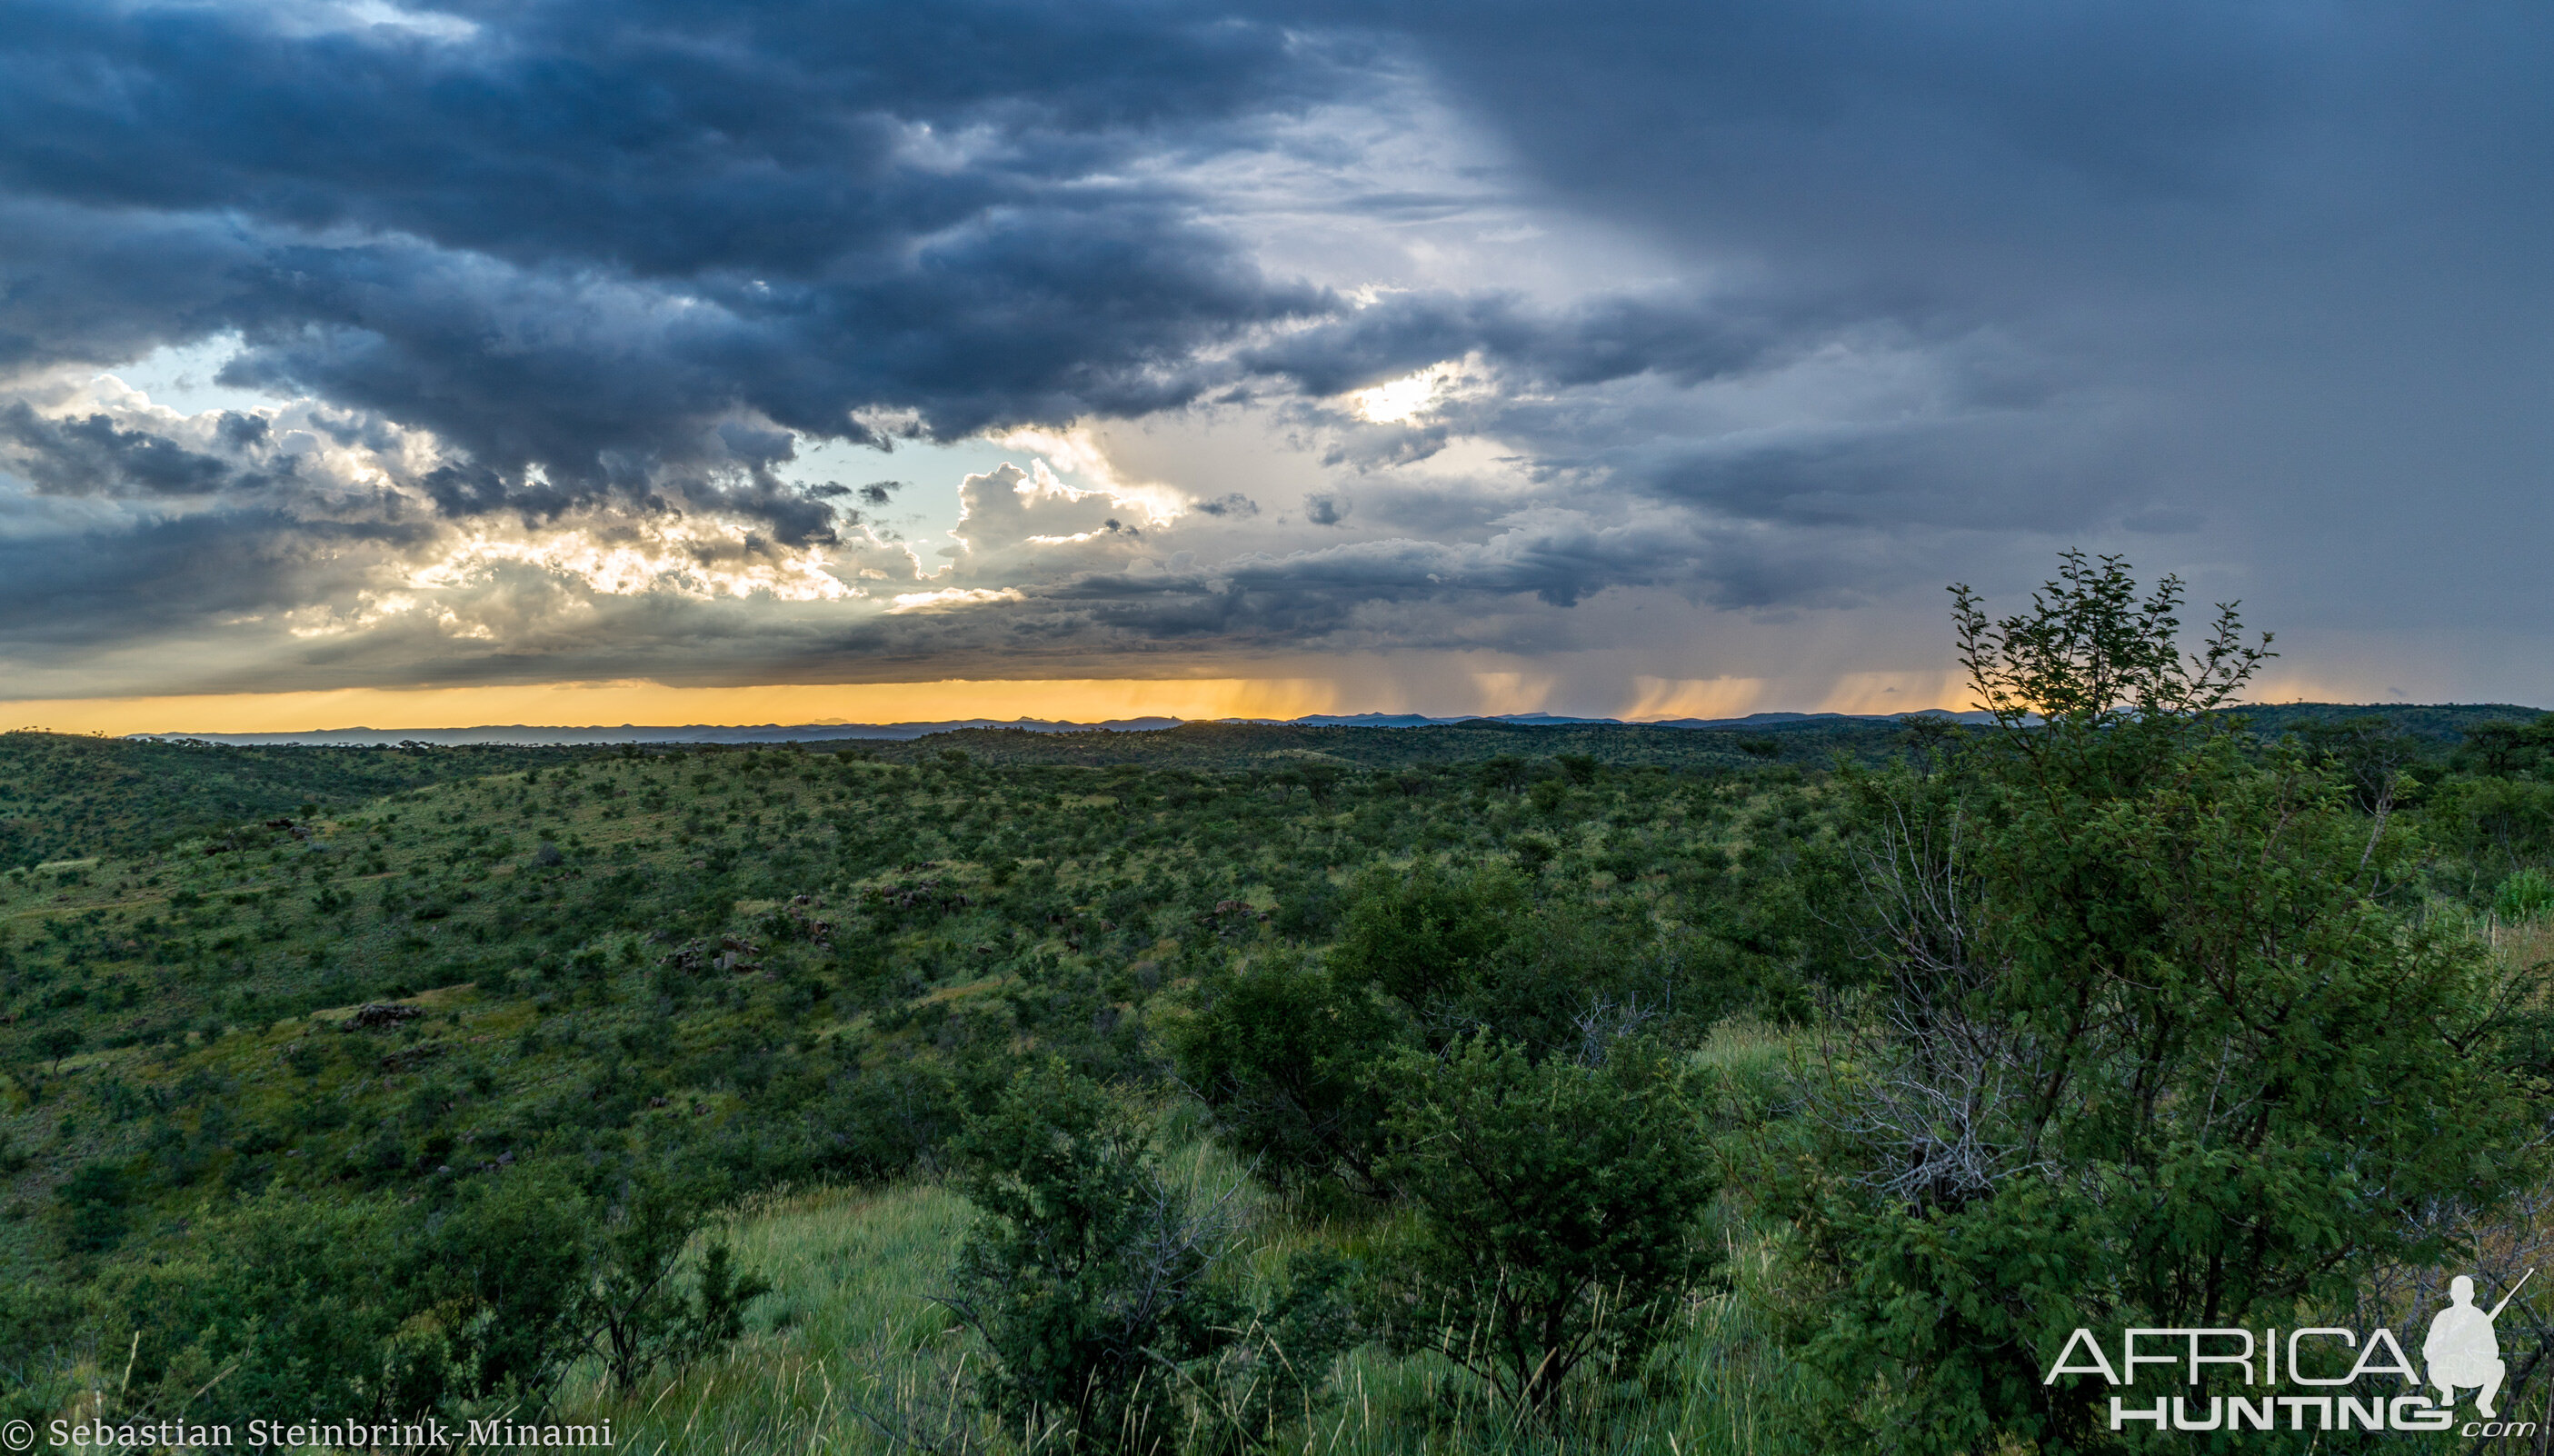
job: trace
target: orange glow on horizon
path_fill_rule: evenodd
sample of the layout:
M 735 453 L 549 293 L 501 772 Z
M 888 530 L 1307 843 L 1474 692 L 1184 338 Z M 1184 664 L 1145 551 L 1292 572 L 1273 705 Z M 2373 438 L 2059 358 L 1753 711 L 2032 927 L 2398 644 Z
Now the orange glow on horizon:
M 1865 716 L 1884 716 L 1937 709 L 1965 710 L 1972 695 L 1956 671 L 1862 672 L 1817 679 L 1747 677 L 1676 680 L 1645 676 L 1635 678 L 1630 706 L 1618 715 L 1630 721 L 1738 718 L 1761 712 L 1830 713 Z
M 633 681 L 405 690 L 363 689 L 256 694 L 0 701 L 0 726 L 78 733 L 265 733 L 354 728 L 420 729 L 515 726 L 540 728 L 802 725 L 1029 718 L 1088 722 L 1131 718 L 1287 718 L 1337 711 L 1338 684 L 1324 679 L 946 680 L 937 682 L 687 688 Z
M 1087 722 L 1141 718 L 1285 720 L 1309 715 L 1364 712 L 1415 713 L 1444 718 L 1545 711 L 1642 721 L 1734 718 L 1767 711 L 1879 715 L 1969 706 L 1966 686 L 1951 672 L 1861 672 L 1829 677 L 1632 678 L 1607 702 L 1568 692 L 1550 671 L 1465 670 L 1429 685 L 1387 664 L 1347 669 L 1339 676 L 1120 679 L 954 679 L 898 683 L 679 687 L 635 680 L 426 689 L 377 689 L 0 701 L 0 728 L 27 727 L 71 733 L 279 733 L 359 728 L 390 730 L 486 728 L 735 727 L 1035 719 Z

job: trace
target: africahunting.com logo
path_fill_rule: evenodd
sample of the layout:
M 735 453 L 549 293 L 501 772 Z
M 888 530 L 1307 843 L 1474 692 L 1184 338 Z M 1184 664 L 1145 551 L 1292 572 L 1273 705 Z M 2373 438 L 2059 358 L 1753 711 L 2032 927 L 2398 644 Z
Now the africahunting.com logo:
M 2537 1422 L 2500 1419 L 2495 1404 L 2507 1374 L 2494 1323 L 2532 1276 L 2532 1270 L 2489 1312 L 2476 1305 L 2474 1280 L 2460 1275 L 2451 1283 L 2450 1303 L 2433 1317 L 2421 1348 L 2422 1368 L 2416 1369 L 2391 1329 L 2380 1327 L 2365 1334 L 2338 1327 L 2267 1329 L 2165 1327 L 2125 1329 L 2119 1337 L 2117 1363 L 2089 1328 L 2073 1330 L 2043 1382 L 2097 1375 L 2114 1387 L 2135 1388 L 2141 1367 L 2168 1366 L 2185 1386 L 2198 1387 L 2207 1373 L 2222 1381 L 2238 1370 L 2250 1394 L 2198 1396 L 2109 1397 L 2110 1429 L 2118 1431 L 2148 1421 L 2153 1429 L 2180 1431 L 2302 1430 L 2440 1431 L 2456 1428 L 2463 1437 L 2533 1436 Z M 2405 1394 L 2364 1393 L 2359 1382 L 2390 1375 L 2412 1389 Z M 2460 1423 L 2457 1408 L 2460 1393 L 2472 1393 L 2474 1415 Z

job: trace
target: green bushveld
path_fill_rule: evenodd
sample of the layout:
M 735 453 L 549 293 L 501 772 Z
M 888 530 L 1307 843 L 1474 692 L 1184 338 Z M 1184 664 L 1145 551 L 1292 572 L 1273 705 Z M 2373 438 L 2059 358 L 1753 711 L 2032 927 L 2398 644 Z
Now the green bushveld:
M 2542 994 L 2554 827 L 2554 720 L 2498 710 L 2227 714 L 2253 658 L 2232 624 L 2182 657 L 2172 588 L 2139 599 L 2123 567 L 2071 558 L 2030 615 L 1958 619 L 1995 726 L 1780 724 L 1747 733 L 1487 726 L 1404 730 L 1213 728 L 732 749 L 249 750 L 8 735 L 0 767 L 31 852 L 0 888 L 0 1415 L 215 1420 L 290 1413 L 605 1418 L 638 1451 L 961 1450 L 2076 1450 L 2125 1439 L 2040 1375 L 2072 1325 L 2346 1322 L 2447 1267 L 2496 1269 L 2534 1248 L 2554 1021 Z M 2507 1321 L 2516 1407 L 2546 1382 Z
M 19 730 L 0 733 L 0 871 L 91 858 L 165 849 L 183 840 L 228 835 L 255 821 L 351 809 L 388 794 L 419 786 L 573 761 L 576 749 L 489 745 L 380 749 L 320 747 L 283 751 L 195 742 L 117 739 Z

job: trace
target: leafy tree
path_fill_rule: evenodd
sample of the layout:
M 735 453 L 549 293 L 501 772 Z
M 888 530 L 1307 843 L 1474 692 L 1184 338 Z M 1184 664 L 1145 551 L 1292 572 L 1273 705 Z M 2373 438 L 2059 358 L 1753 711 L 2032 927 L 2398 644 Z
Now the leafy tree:
M 2554 853 L 2554 782 L 2480 775 L 2449 780 L 2429 797 L 2424 821 L 2431 837 L 2475 866 L 2504 869 Z
M 1443 1049 L 1478 1032 L 1519 1043 L 1531 1058 L 1597 1056 L 1605 1044 L 1633 1031 L 1687 1035 L 1717 1007 L 1727 988 L 1699 985 L 1698 969 L 1660 944 L 1656 926 L 1599 915 L 1566 897 L 1530 902 L 1520 881 L 1499 864 L 1458 873 L 1424 864 L 1406 872 L 1362 878 L 1340 939 L 1318 965 L 1267 964 L 1203 976 L 1186 1014 L 1167 1019 L 1162 1031 L 1185 1083 L 1214 1110 L 1218 1135 L 1280 1186 L 1304 1187 L 1330 1180 L 1366 1197 L 1384 1198 L 1390 1181 L 1380 1174 L 1386 1066 L 1404 1048 Z
M 2554 714 L 2528 723 L 2495 721 L 2478 724 L 2466 729 L 2457 756 L 2459 764 L 2487 776 L 2499 777 L 2523 774 L 2539 769 L 2554 753 Z
M 115 1317 L 106 1342 L 133 1351 L 126 1413 L 235 1423 L 280 1410 L 324 1410 L 347 1419 L 386 1419 L 435 1409 L 446 1391 L 447 1352 L 422 1317 L 434 1302 L 416 1281 L 410 1225 L 395 1208 L 371 1201 L 328 1203 L 271 1194 L 203 1227 L 185 1257 L 123 1271 L 109 1288 Z
M 96 1162 L 81 1167 L 56 1189 L 58 1227 L 63 1248 L 73 1255 L 97 1254 L 113 1248 L 126 1234 L 136 1190 L 131 1171 L 119 1164 Z
M 1413 1229 L 1373 1264 L 1368 1297 L 1371 1317 L 1394 1350 L 1438 1353 L 1482 1377 L 1504 1404 L 1545 1415 L 1574 1376 L 1591 1365 L 1632 1376 L 1707 1264 L 1696 1222 L 1716 1183 L 1679 1076 L 1653 1046 L 1618 1041 L 1599 1065 L 1553 1058 L 1537 1064 L 1520 1047 L 1475 1036 L 1439 1058 L 1408 1052 L 1396 1066 L 1387 1173 L 1415 1216 Z
M 1574 896 L 1560 894 L 1548 897 L 1519 919 L 1513 933 L 1453 991 L 1418 1008 L 1436 1046 L 1444 1036 L 1483 1033 L 1522 1044 L 1535 1060 L 1554 1055 L 1592 1058 L 1601 1044 L 1635 1029 L 1682 1038 L 1710 1018 L 1706 1004 L 1721 993 L 1680 957 L 1681 947 L 1643 919 L 1600 912 Z
M 1509 842 L 1521 870 L 1529 876 L 1538 875 L 1557 855 L 1558 847 L 1549 838 L 1539 835 L 1519 836 Z
M 988 1407 L 1046 1440 L 1089 1449 L 1149 1452 L 1175 1449 L 1183 1430 L 1182 1407 L 1253 1324 L 1237 1296 L 1214 1278 L 1230 1235 L 1220 1205 L 1201 1205 L 1165 1178 L 1141 1126 L 1103 1088 L 1048 1063 L 1024 1069 L 993 1109 L 974 1123 L 961 1141 L 961 1188 L 987 1216 L 964 1245 L 946 1304 L 984 1340 L 990 1356 L 978 1391 Z
M 1502 866 L 1490 865 L 1468 872 L 1452 872 L 1424 861 L 1403 872 L 1380 866 L 1361 877 L 1337 942 L 1327 959 L 1342 986 L 1371 986 L 1425 1016 L 1477 985 L 1498 953 L 1518 932 L 1528 906 L 1523 884 Z M 1439 1036 L 1451 1036 L 1458 1029 L 1440 1023 Z
M 590 1245 L 588 1202 L 572 1183 L 537 1171 L 470 1185 L 427 1242 L 423 1284 L 448 1318 L 456 1394 L 473 1400 L 500 1400 L 521 1409 L 541 1410 L 564 1368 L 589 1347 L 582 1309 Z
M 2348 787 L 2285 749 L 2249 757 L 2239 725 L 2218 714 L 2267 654 L 2224 607 L 2195 655 L 2178 648 L 2180 583 L 2169 577 L 2142 600 L 2125 563 L 2071 554 L 2026 615 L 1991 621 L 1966 588 L 1955 589 L 1962 659 L 1997 728 L 1936 765 L 1848 776 L 1854 811 L 1843 868 L 1821 913 L 1852 930 L 1872 987 L 1822 1069 L 1819 1148 L 1794 1184 L 1806 1268 L 1824 1281 L 1800 1304 L 1802 1354 L 1826 1379 L 1827 1443 L 1945 1453 L 2023 1443 L 2072 1450 L 2103 1441 L 2086 1393 L 2040 1382 L 2071 1327 L 2287 1325 L 2346 1296 L 2375 1260 L 2426 1261 L 2448 1253 L 2441 1222 L 2412 1216 L 2443 1204 L 2486 1208 L 2524 1177 L 2529 1099 L 2498 1062 L 2486 959 L 2473 942 L 2387 911 L 2380 892 L 2409 870 L 2399 830 L 2354 812 Z
M 75 1027 L 58 1026 L 45 1029 L 32 1038 L 32 1048 L 41 1056 L 51 1060 L 55 1070 L 59 1071 L 59 1063 L 85 1045 L 85 1035 Z
M 713 1240 L 705 1250 L 690 1290 L 678 1279 L 685 1253 L 724 1187 L 722 1178 L 656 1163 L 635 1169 L 595 1242 L 578 1306 L 615 1387 L 627 1391 L 661 1363 L 686 1361 L 715 1350 L 741 1333 L 743 1308 L 770 1288 L 758 1275 L 737 1273 L 728 1247 Z
M 1388 1191 L 1377 1170 L 1385 1096 L 1372 1082 L 1372 1068 L 1398 1045 L 1395 1020 L 1382 1004 L 1323 967 L 1277 964 L 1207 979 L 1190 1014 L 1168 1020 L 1162 1031 L 1184 1081 L 1213 1109 L 1217 1130 L 1227 1143 L 1279 1186 L 1298 1187 L 1333 1178 L 1354 1192 L 1379 1199 Z
M 2387 813 L 2404 795 L 2408 770 L 2421 761 L 2420 746 L 2413 736 L 2381 715 L 2355 715 L 2336 722 L 2312 722 L 2300 725 L 2297 731 L 2318 765 L 2346 786 L 2360 811 L 2373 815 Z

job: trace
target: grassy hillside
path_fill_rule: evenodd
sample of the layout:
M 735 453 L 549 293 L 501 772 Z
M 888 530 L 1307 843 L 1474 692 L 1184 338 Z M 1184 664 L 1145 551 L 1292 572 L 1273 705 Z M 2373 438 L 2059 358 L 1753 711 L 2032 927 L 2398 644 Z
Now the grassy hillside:
M 2545 716 L 2546 710 L 2505 704 L 2458 705 L 2417 705 L 2395 704 L 2356 705 L 2307 703 L 2249 705 L 2237 710 L 2261 735 L 2272 736 L 2314 726 L 2328 726 L 2356 720 L 2377 720 L 2414 739 L 2445 748 L 2457 745 L 2469 729 L 2486 723 L 2529 723 Z
M 1833 892 L 1858 791 L 1822 766 L 1834 751 L 1876 760 L 1902 746 L 1889 731 L 1807 728 L 1724 750 L 1709 731 L 1461 726 L 1440 730 L 1199 727 L 1149 734 L 964 733 L 904 745 L 503 752 L 266 750 L 343 787 L 364 771 L 418 776 L 391 793 L 306 815 L 299 804 L 137 839 L 140 850 L 0 875 L 0 1394 L 16 1410 L 61 1409 L 104 1386 L 129 1411 L 180 1403 L 224 1371 L 285 1362 L 244 1350 L 311 1299 L 308 1356 L 461 1338 L 441 1320 L 510 1284 L 488 1273 L 490 1228 L 593 1240 L 602 1261 L 638 1226 L 649 1188 L 681 1188 L 667 1288 L 689 1288 L 725 1247 L 768 1285 L 734 1329 L 618 1379 L 591 1354 L 564 1368 L 549 1406 L 570 1419 L 608 1417 L 651 1453 L 1001 1448 L 1018 1442 L 966 1400 L 984 1345 L 942 1304 L 973 1227 L 965 1129 L 981 1125 L 1027 1069 L 1046 1065 L 1112 1089 L 1183 1197 L 1222 1219 L 1209 1284 L 1239 1309 L 1279 1308 L 1317 1254 L 1371 1271 L 1413 1233 L 1408 1204 L 1243 1151 L 1236 1130 L 1264 1113 L 1219 1080 L 1201 1026 L 1283 1040 L 1280 1020 L 1252 1021 L 1251 997 L 1323 983 L 1361 954 L 1388 977 L 1444 949 L 1392 937 L 1452 935 L 1441 902 L 1504 927 L 1459 994 L 1400 993 L 1396 1036 L 1442 1057 L 1491 1026 L 1555 1064 L 1600 1063 L 1607 1039 L 1636 1032 L 1672 1052 L 1694 1143 L 1733 1169 L 1808 1158 L 1799 1066 L 1821 1054 L 1857 972 L 1812 897 Z M 1656 1348 L 1571 1383 L 1564 1421 L 1573 1447 L 1690 1453 L 1778 1449 L 1817 1407 L 1796 1350 L 1809 1299 L 1793 1228 L 1766 1186 L 1742 1179 L 1708 1200 L 1709 1276 L 1674 1308 Z M 2482 925 L 2508 975 L 2554 955 L 2532 883 L 2554 861 L 2554 787 L 2543 732 L 2505 745 L 2489 767 L 2426 743 L 2419 790 L 2385 802 L 2427 854 L 2386 892 L 2439 926 Z M 1472 1375 L 1369 1331 L 1291 1431 L 1305 1450 L 1541 1449 Z M 286 780 L 256 753 L 125 762 L 91 806 L 138 837 L 150 816 L 136 805 L 210 801 L 205 764 L 277 788 Z M 2405 761 L 2362 728 L 2313 740 L 2345 784 Z M 119 759 L 68 741 L 24 745 L 43 776 Z M 1311 1051 L 1361 1032 L 1323 1006 Z
M 1507 857 L 1525 840 L 1556 886 L 1670 935 L 1698 913 L 1758 789 L 1743 781 L 1636 769 L 1575 782 L 1550 764 L 1301 785 L 1128 770 L 893 765 L 783 749 L 589 756 L 565 766 L 414 788 L 343 817 L 225 832 L 151 855 L 7 877 L 0 899 L 0 1060 L 12 1069 L 0 1132 L 19 1155 L 0 1249 L 21 1270 L 48 1257 L 43 1209 L 67 1169 L 106 1159 L 138 1167 L 138 1237 L 204 1197 L 278 1185 L 411 1189 L 511 1151 L 683 1118 L 766 1140 L 756 1155 L 847 1175 L 894 1165 L 898 1149 L 808 1147 L 808 1098 L 854 1084 L 853 1070 L 1034 1036 L 1099 1068 L 1147 1066 L 1140 1012 L 1167 986 L 1232 954 L 1319 944 L 1333 929 L 1344 882 L 1367 861 L 1445 854 Z M 376 1030 L 338 1031 L 351 1006 L 405 999 L 424 1014 Z
M 708 1169 L 745 1205 L 735 1244 L 775 1282 L 728 1362 L 667 1367 L 639 1399 L 583 1365 L 560 1391 L 561 1409 L 615 1410 L 667 1449 L 766 1450 L 881 1440 L 876 1420 L 940 1420 L 922 1388 L 858 1392 L 862 1381 L 920 1381 L 953 1341 L 931 1307 L 960 1220 L 935 1180 L 949 1136 L 1030 1058 L 1050 1058 L 1154 1101 L 1184 1158 L 1215 1160 L 1169 1079 L 1160 1024 L 1202 981 L 1299 960 L 1335 934 L 1348 892 L 1370 865 L 1520 865 L 1554 911 L 1653 977 L 1684 1025 L 1702 1029 L 1781 973 L 1782 944 L 1732 944 L 1733 901 L 1810 807 L 1794 769 L 1698 774 L 1543 760 L 1320 777 L 875 760 L 782 749 L 587 755 L 559 766 L 415 787 L 345 814 L 229 830 L 150 853 L 0 880 L 0 1277 L 22 1288 L 20 1350 L 69 1391 L 138 1339 L 143 1382 L 199 1383 L 156 1280 L 219 1281 L 204 1242 L 245 1219 L 457 1217 L 516 1183 L 608 1200 L 639 1167 Z M 1451 1379 L 1443 1369 L 1368 1352 L 1363 1444 L 1379 1445 Z M 1257 1243 L 1360 1238 L 1349 1224 L 1254 1193 L 1244 1237 Z M 48 1315 L 47 1288 L 87 1313 Z M 771 1199 L 784 1187 L 871 1188 Z M 889 1369 L 866 1362 L 908 1347 L 916 1358 Z
M 421 785 L 578 762 L 616 749 L 488 745 L 364 748 L 247 746 L 89 737 L 23 731 L 0 733 L 0 869 L 159 848 L 246 822 L 340 811 Z M 1812 718 L 1734 730 L 1616 725 L 1531 726 L 1488 721 L 1407 728 L 1199 723 L 1153 731 L 1042 733 L 1016 729 L 965 729 L 916 739 L 808 744 L 815 751 L 861 753 L 894 764 L 937 762 L 954 750 L 987 765 L 1137 766 L 1207 773 L 1314 773 L 1467 765 L 1488 773 L 1579 755 L 1598 764 L 1713 772 L 1786 764 L 1815 770 L 1839 756 L 1874 763 L 1906 748 L 1910 734 L 1896 723 Z M 2442 756 L 2477 723 L 2532 721 L 2538 711 L 2506 705 L 2373 706 L 2286 704 L 2241 710 L 2263 736 L 2378 720 L 2431 757 Z
M 0 734 L 0 870 L 100 854 L 130 854 L 248 821 L 348 808 L 407 787 L 567 760 L 575 750 L 504 747 L 362 749 L 320 748 L 252 748 L 15 731 Z
M 1748 731 L 1612 725 L 1540 726 L 1478 721 L 1409 728 L 1198 723 L 1152 731 L 1035 732 L 1023 729 L 967 729 L 864 747 L 885 761 L 919 762 L 955 748 L 987 762 L 1102 765 L 1122 763 L 1210 772 L 1276 771 L 1308 765 L 1375 769 L 1484 763 L 1504 756 L 1526 762 L 1576 754 L 1604 763 L 1703 771 L 1735 769 L 1771 760 L 1822 766 L 1837 752 L 1860 758 L 1876 758 L 1904 745 L 1905 731 L 1892 723 L 1781 722 Z
M 754 1200 L 725 1231 L 743 1258 L 773 1273 L 778 1290 L 749 1336 L 720 1359 L 668 1372 L 636 1391 L 614 1394 L 589 1370 L 563 1394 L 564 1420 L 610 1420 L 638 1452 L 773 1453 L 818 1449 L 887 1452 L 948 1429 L 971 1352 L 968 1340 L 936 1303 L 971 1219 L 967 1201 L 934 1181 L 871 1188 L 825 1188 Z M 1786 1424 L 1808 1394 L 1802 1375 L 1772 1341 L 1761 1311 L 1772 1262 L 1761 1242 L 1736 1264 L 1732 1286 L 1698 1298 L 1651 1373 L 1582 1394 L 1580 1442 L 1597 1449 L 1676 1456 L 1788 1450 Z M 1431 1358 L 1396 1358 L 1371 1346 L 1349 1354 L 1338 1376 L 1342 1399 L 1301 1437 L 1307 1449 L 1344 1453 L 1512 1448 L 1520 1437 L 1509 1418 L 1464 1403 L 1458 1377 Z M 1243 1168 L 1201 1136 L 1195 1119 L 1170 1115 L 1173 1169 L 1182 1184 L 1239 1204 L 1243 1276 L 1274 1268 L 1303 1247 L 1368 1248 L 1381 1230 L 1375 1218 L 1305 1218 L 1252 1183 Z M 1787 1042 L 1755 1028 L 1730 1028 L 1697 1052 L 1698 1063 L 1725 1067 L 1779 1064 Z

